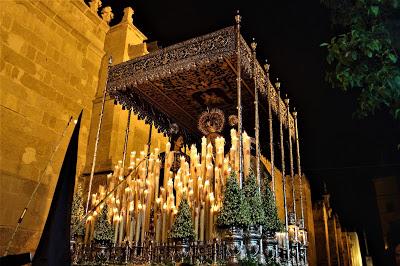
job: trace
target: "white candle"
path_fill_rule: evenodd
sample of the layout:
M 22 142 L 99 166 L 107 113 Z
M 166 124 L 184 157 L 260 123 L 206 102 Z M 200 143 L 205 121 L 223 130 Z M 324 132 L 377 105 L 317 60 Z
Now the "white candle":
M 204 201 L 201 205 L 200 214 L 200 222 L 199 231 L 200 231 L 199 235 L 199 239 L 200 241 L 204 241 L 204 234 L 205 226 L 204 222 L 205 218 L 204 207 Z
M 119 226 L 119 216 L 117 215 L 118 216 L 114 216 L 114 222 L 115 220 L 114 224 L 115 228 L 114 229 L 114 244 L 116 247 L 118 238 Z

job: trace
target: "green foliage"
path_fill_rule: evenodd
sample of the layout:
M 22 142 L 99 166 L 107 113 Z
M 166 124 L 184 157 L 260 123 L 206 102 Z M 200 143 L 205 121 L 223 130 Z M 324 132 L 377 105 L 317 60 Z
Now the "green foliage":
M 264 210 L 266 219 L 263 225 L 263 229 L 266 231 L 273 232 L 278 232 L 283 230 L 283 226 L 278 216 L 277 208 L 273 193 L 268 185 L 266 188 L 265 194 L 262 195 L 263 205 Z
M 82 188 L 81 188 L 80 184 L 78 184 L 76 193 L 74 195 L 72 204 L 71 217 L 71 233 L 75 234 L 79 236 L 83 236 L 84 234 L 84 223 L 83 219 L 84 215 L 83 196 Z
M 108 207 L 106 203 L 102 210 L 95 223 L 94 236 L 94 240 L 99 241 L 105 241 L 110 242 L 113 240 L 114 236 L 114 231 L 111 224 L 108 220 L 107 215 L 108 211 Z
M 332 38 L 329 43 L 324 43 L 320 45 L 327 48 L 327 61 L 333 68 L 327 72 L 326 79 L 333 87 L 337 87 L 343 90 L 355 89 L 359 95 L 358 100 L 359 105 L 357 113 L 360 117 L 364 117 L 383 107 L 388 108 L 396 120 L 400 118 L 400 68 L 398 52 L 399 45 L 398 29 L 398 17 L 400 17 L 399 0 L 358 0 L 352 1 L 322 0 L 322 3 L 330 9 L 332 14 L 332 23 L 338 25 L 343 33 Z
M 194 227 L 192 221 L 192 216 L 191 212 L 190 207 L 186 198 L 182 199 L 178 208 L 177 216 L 176 217 L 171 229 L 170 236 L 171 238 L 176 239 L 188 238 L 190 239 L 194 238 Z
M 244 259 L 239 262 L 239 265 L 242 266 L 256 266 L 261 265 L 258 262 L 257 257 L 252 257 L 249 255 L 247 255 Z
M 251 223 L 250 216 L 250 207 L 245 199 L 243 191 L 240 188 L 237 182 L 236 174 L 233 170 L 231 174 L 228 178 L 224 193 L 224 197 L 222 207 L 220 212 L 217 218 L 217 225 L 222 228 L 226 228 L 234 226 L 243 227 L 247 227 Z
M 248 205 L 251 206 L 251 210 L 249 214 L 250 220 L 250 225 L 261 225 L 265 223 L 266 218 L 263 206 L 263 204 L 260 191 L 257 184 L 256 177 L 253 171 L 252 170 L 249 176 L 246 180 L 244 187 L 244 191 L 245 199 L 246 200 Z

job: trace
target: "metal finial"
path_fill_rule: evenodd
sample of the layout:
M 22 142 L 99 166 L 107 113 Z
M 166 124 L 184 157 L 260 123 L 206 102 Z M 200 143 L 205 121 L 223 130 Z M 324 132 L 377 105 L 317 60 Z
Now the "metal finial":
M 268 60 L 266 59 L 265 61 L 264 68 L 266 72 L 269 72 L 270 64 L 268 64 Z
M 281 83 L 280 83 L 278 78 L 277 77 L 275 85 L 278 91 L 279 89 L 280 91 L 280 87 Z
M 255 43 L 255 38 L 253 38 L 251 45 L 252 50 L 254 51 L 256 49 L 257 45 L 256 41 Z
M 237 24 L 240 24 L 241 20 L 241 17 L 238 9 L 236 13 L 238 14 L 235 16 L 235 20 Z
M 284 101 L 287 107 L 288 105 L 289 107 L 289 98 L 287 98 L 287 94 L 285 95 L 286 99 L 285 97 Z

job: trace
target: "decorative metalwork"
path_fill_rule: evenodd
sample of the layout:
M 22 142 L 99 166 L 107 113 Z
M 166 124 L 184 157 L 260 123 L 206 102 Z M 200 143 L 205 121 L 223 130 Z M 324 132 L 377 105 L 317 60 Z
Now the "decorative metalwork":
M 259 191 L 260 191 L 261 185 L 261 176 L 260 155 L 261 157 L 260 145 L 259 130 L 260 132 L 259 115 L 259 105 L 258 88 L 258 84 L 256 72 L 256 48 L 257 44 L 253 41 L 251 44 L 252 50 L 253 75 L 253 81 L 255 100 L 254 99 L 255 121 L 255 134 L 256 156 L 256 176 L 258 184 Z
M 246 232 L 246 247 L 247 255 L 252 258 L 256 258 L 262 251 L 259 244 L 261 239 L 261 232 L 258 227 L 252 226 L 250 226 Z
M 285 231 L 286 229 L 285 238 L 285 244 L 282 252 L 286 252 L 287 260 L 289 264 L 291 257 L 289 251 L 288 253 L 289 247 L 289 241 L 287 233 L 288 231 L 288 214 L 287 205 L 286 184 L 285 162 L 285 161 L 283 133 L 283 124 L 282 117 L 283 113 L 280 95 L 280 82 L 276 82 L 276 86 L 278 94 L 278 108 L 279 112 L 278 114 L 279 120 L 280 140 L 281 162 L 281 171 L 282 175 L 283 191 L 284 204 L 285 222 Z
M 225 231 L 224 239 L 226 247 L 226 261 L 229 263 L 234 263 L 232 264 L 238 263 L 241 259 L 241 255 L 243 248 L 243 230 L 239 228 L 235 227 L 232 227 Z
M 192 123 L 198 115 L 195 111 L 214 104 L 221 106 L 232 106 L 233 95 L 232 88 L 242 85 L 246 88 L 241 100 L 245 102 L 253 101 L 248 97 L 254 97 L 254 92 L 250 89 L 254 75 L 260 92 L 265 96 L 271 86 L 271 100 L 279 97 L 257 60 L 254 72 L 253 69 L 252 51 L 240 34 L 238 27 L 229 27 L 224 29 L 171 46 L 111 67 L 107 85 L 108 92 L 119 103 L 127 107 L 132 107 L 134 113 L 149 122 L 153 122 L 158 129 L 166 133 L 171 123 L 179 121 L 185 128 L 185 133 L 189 136 L 197 133 L 190 131 L 194 128 Z M 293 117 L 289 115 L 289 123 L 284 121 L 284 126 L 290 128 L 291 136 L 294 136 L 294 126 Z M 271 104 L 274 112 L 278 114 L 278 106 L 275 100 Z M 181 93 L 186 93 L 180 98 L 175 98 Z M 228 111 L 222 108 L 227 113 L 232 113 L 232 108 Z M 284 114 L 286 107 L 281 103 Z M 241 82 L 237 83 L 239 74 Z M 286 120 L 286 113 L 283 118 Z M 190 109 L 185 107 L 190 105 Z
M 185 262 L 198 265 L 217 263 L 227 261 L 234 261 L 239 262 L 241 259 L 240 255 L 243 248 L 243 231 L 234 230 L 233 234 L 228 242 L 217 240 L 207 242 L 185 241 L 170 242 L 162 244 L 156 244 L 151 241 L 141 245 L 132 245 L 125 243 L 119 247 L 113 247 L 105 243 L 94 243 L 87 245 L 73 241 L 70 246 L 72 258 L 72 265 L 140 265 L 152 263 L 174 263 Z
M 240 27 L 241 17 L 238 10 L 235 17 L 236 27 L 235 26 L 236 46 L 236 77 L 237 99 L 238 125 L 239 143 L 239 182 L 240 188 L 242 188 L 243 182 L 243 138 L 242 133 L 243 129 L 242 108 L 242 96 L 241 85 L 242 81 L 241 76 L 241 53 L 240 40 L 241 42 Z
M 294 170 L 292 144 L 292 139 L 290 134 L 288 138 L 289 152 L 290 174 L 291 179 L 292 193 L 292 206 L 293 224 L 289 225 L 296 227 L 294 230 L 293 240 L 290 241 L 293 250 L 295 263 L 297 265 L 299 261 L 299 254 L 298 235 L 297 237 L 298 231 L 297 223 L 296 202 L 296 194 L 295 181 Z M 284 100 L 286 105 L 287 117 L 290 114 L 289 99 L 287 98 Z
M 228 118 L 228 122 L 231 127 L 237 126 L 238 122 L 238 118 L 237 115 L 230 115 Z
M 307 256 L 307 233 L 305 225 L 305 221 L 303 201 L 303 192 L 302 177 L 302 173 L 300 159 L 300 150 L 299 141 L 298 126 L 297 113 L 295 109 L 292 114 L 294 119 L 295 135 L 296 146 L 297 170 L 297 174 L 299 179 L 300 201 L 301 217 L 299 221 L 299 232 L 300 240 L 299 238 L 300 250 L 300 263 L 302 263 L 302 265 L 308 265 Z
M 272 86 L 269 81 L 269 71 L 270 65 L 266 63 L 264 66 L 265 71 L 266 75 L 267 87 L 266 91 L 267 91 L 268 116 L 269 130 L 269 135 L 270 153 L 271 173 L 271 177 L 272 189 L 275 201 L 276 201 L 275 184 L 275 166 L 274 161 L 275 163 L 274 154 L 273 131 L 273 122 L 272 107 L 272 103 L 273 101 L 271 97 L 272 93 Z
M 202 133 L 203 134 L 207 136 L 211 133 L 219 132 L 219 133 L 223 130 L 225 122 L 225 116 L 222 110 L 221 110 L 217 108 L 213 108 L 213 109 L 205 111 L 200 115 L 198 123 L 198 128 Z

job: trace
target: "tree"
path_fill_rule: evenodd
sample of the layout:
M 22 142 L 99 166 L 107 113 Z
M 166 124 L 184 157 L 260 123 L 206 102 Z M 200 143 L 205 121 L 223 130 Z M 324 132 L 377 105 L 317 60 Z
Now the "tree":
M 107 204 L 105 204 L 101 211 L 101 212 L 95 223 L 94 235 L 94 239 L 97 241 L 111 242 L 113 240 L 114 236 L 114 231 L 111 224 L 108 220 L 107 216 L 108 212 L 108 208 Z
M 72 204 L 71 219 L 71 233 L 75 234 L 79 236 L 83 236 L 84 234 L 84 223 L 83 219 L 84 215 L 84 208 L 83 204 L 82 189 L 80 185 L 81 184 L 78 184 L 76 193 L 74 195 Z
M 266 216 L 264 211 L 263 204 L 260 191 L 253 171 L 252 170 L 249 176 L 245 182 L 244 189 L 245 200 L 246 200 L 248 205 L 251 206 L 251 210 L 249 214 L 250 220 L 250 225 L 261 225 L 265 223 Z
M 194 227 L 192 221 L 192 217 L 190 207 L 186 198 L 183 198 L 180 203 L 178 209 L 177 215 L 174 222 L 170 233 L 170 237 L 174 239 L 181 239 L 186 238 L 193 239 L 194 237 Z
M 282 230 L 283 228 L 282 224 L 278 216 L 276 203 L 275 200 L 274 196 L 269 186 L 266 186 L 266 189 L 265 194 L 262 195 L 263 202 L 263 206 L 265 213 L 265 221 L 263 225 L 263 229 L 266 231 L 273 232 L 277 232 Z
M 352 89 L 358 91 L 358 108 L 356 112 L 360 117 L 364 117 L 375 112 L 383 107 L 388 109 L 395 119 L 400 119 L 400 66 L 398 50 L 399 46 L 399 36 L 400 0 L 355 0 L 351 1 L 341 0 L 320 0 L 323 4 L 331 10 L 331 19 L 333 24 L 341 33 L 331 39 L 329 43 L 324 43 L 320 45 L 327 48 L 327 62 L 332 68 L 326 75 L 327 81 L 334 87 L 338 87 L 345 91 Z
M 224 197 L 222 207 L 220 212 L 217 218 L 217 225 L 222 228 L 226 228 L 236 226 L 241 227 L 245 227 L 250 225 L 250 207 L 244 197 L 243 191 L 240 188 L 237 182 L 236 174 L 233 170 L 227 180 L 226 187 L 224 193 Z

